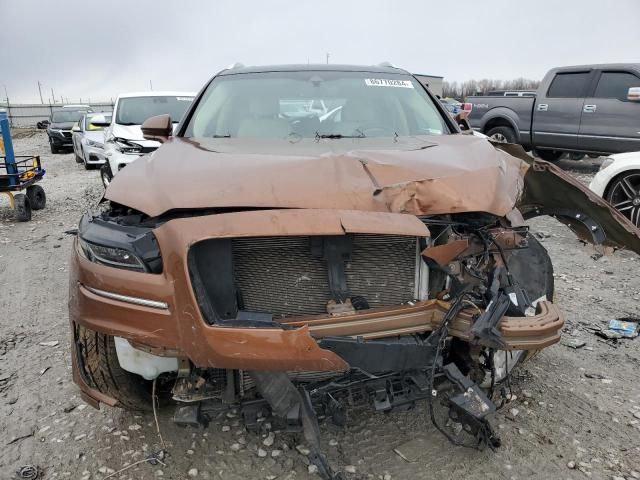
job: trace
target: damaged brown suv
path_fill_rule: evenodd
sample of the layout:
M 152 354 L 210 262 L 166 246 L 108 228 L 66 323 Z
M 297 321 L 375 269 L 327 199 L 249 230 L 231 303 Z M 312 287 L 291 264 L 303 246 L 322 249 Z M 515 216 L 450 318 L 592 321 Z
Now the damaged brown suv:
M 446 434 L 446 416 L 455 420 L 474 441 L 495 446 L 498 442 L 486 418 L 494 409 L 494 389 L 528 354 L 558 342 L 564 317 L 553 301 L 553 269 L 546 251 L 529 232 L 525 220 L 540 215 L 553 215 L 590 243 L 640 251 L 638 232 L 625 218 L 556 167 L 530 157 L 518 145 L 492 145 L 487 139 L 461 130 L 436 99 L 410 73 L 393 67 L 311 66 L 307 65 L 228 69 L 215 76 L 197 97 L 174 134 L 169 116 L 152 117 L 142 126 L 145 137 L 163 141 L 162 147 L 130 164 L 108 187 L 100 210 L 82 216 L 73 254 L 69 304 L 74 343 L 74 378 L 87 402 L 136 409 L 151 408 L 151 388 L 177 402 L 176 422 L 197 425 L 224 407 L 239 408 L 248 427 L 257 427 L 260 416 L 271 415 L 286 428 L 302 431 L 312 448 L 312 459 L 326 478 L 333 475 L 319 448 L 317 418 L 319 412 L 339 423 L 345 420 L 345 398 L 354 392 L 380 412 L 408 408 L 425 399 L 436 426 Z M 433 413 L 440 408 L 447 413 L 443 420 Z

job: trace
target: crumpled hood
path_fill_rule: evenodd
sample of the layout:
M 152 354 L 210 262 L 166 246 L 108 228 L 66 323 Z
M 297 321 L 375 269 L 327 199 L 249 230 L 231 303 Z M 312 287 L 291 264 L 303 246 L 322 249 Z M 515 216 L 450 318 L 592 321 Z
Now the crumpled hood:
M 123 125 L 115 123 L 112 126 L 112 136 L 122 138 L 129 140 L 138 141 L 144 141 L 140 125 Z
M 141 157 L 116 176 L 105 194 L 105 198 L 140 211 L 153 217 L 175 209 L 232 208 L 302 208 L 358 210 L 421 214 L 433 214 L 481 211 L 503 216 L 512 210 L 523 188 L 522 174 L 527 164 L 495 148 L 485 139 L 467 135 L 448 135 L 393 140 L 385 139 L 323 140 L 305 139 L 294 142 L 283 140 L 193 139 L 173 138 L 152 154 Z

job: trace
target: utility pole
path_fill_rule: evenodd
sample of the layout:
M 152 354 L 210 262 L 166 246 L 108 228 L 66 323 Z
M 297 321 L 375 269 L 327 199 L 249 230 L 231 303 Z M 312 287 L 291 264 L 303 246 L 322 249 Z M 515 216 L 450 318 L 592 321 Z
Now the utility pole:
M 51 88 L 52 98 L 53 104 L 57 103 L 56 102 L 53 88 Z
M 41 83 L 38 79 L 38 85 L 39 93 L 42 105 L 43 104 L 44 104 L 42 93 L 41 87 Z
M 6 85 L 3 84 L 5 95 L 5 100 L 8 106 L 9 103 L 9 99 L 7 90 Z
M 329 61 L 330 53 L 327 52 L 326 55 L 326 64 L 329 64 Z
M 149 80 L 150 90 L 153 91 L 153 88 L 151 79 Z

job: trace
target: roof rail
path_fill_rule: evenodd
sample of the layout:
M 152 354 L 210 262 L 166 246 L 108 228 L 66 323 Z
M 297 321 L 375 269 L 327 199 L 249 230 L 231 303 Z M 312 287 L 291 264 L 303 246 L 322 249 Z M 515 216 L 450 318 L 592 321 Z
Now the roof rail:
M 227 67 L 228 70 L 243 68 L 245 67 L 245 65 L 239 62 L 235 62 Z

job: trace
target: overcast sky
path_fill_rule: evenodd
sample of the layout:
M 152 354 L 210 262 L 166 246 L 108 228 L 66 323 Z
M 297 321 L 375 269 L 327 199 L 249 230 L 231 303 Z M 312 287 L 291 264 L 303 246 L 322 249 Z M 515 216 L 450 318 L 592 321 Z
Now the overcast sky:
M 640 0 L 537 0 L 531 1 L 427 0 L 311 0 L 244 1 L 148 0 L 64 1 L 0 0 L 0 87 L 4 85 L 12 102 L 39 101 L 37 81 L 41 80 L 46 103 L 53 87 L 57 98 L 102 100 L 117 96 L 118 92 L 148 90 L 151 79 L 154 90 L 197 90 L 217 71 L 237 61 L 249 65 L 284 63 L 324 63 L 328 51 L 330 63 L 374 64 L 387 60 L 410 71 L 443 76 L 448 80 L 491 78 L 509 79 L 523 76 L 539 80 L 550 67 L 583 63 L 640 61 Z

